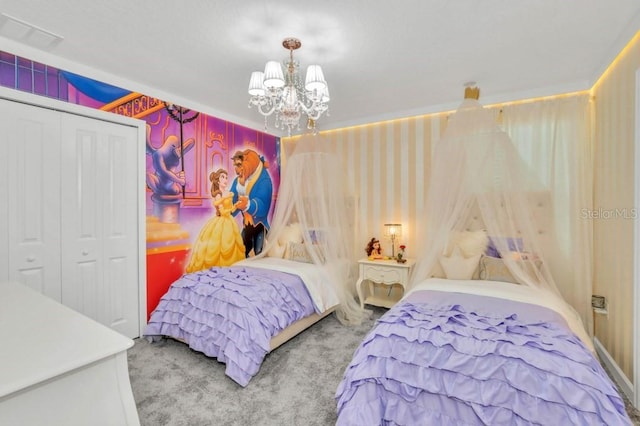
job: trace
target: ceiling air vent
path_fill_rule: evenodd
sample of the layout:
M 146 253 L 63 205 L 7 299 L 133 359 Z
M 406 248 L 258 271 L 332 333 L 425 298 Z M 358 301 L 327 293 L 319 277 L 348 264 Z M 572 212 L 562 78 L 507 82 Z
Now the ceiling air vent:
M 4 13 L 0 14 L 0 35 L 5 37 L 11 39 L 30 45 L 39 49 L 49 49 L 53 47 L 63 40 L 62 36 L 46 30 Z

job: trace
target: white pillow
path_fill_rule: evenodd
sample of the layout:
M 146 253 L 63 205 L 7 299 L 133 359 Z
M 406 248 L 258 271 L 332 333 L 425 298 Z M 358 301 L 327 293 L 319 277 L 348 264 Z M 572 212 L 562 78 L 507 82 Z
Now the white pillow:
M 516 284 L 523 284 L 510 271 L 502 258 L 497 258 L 489 256 L 482 256 L 480 263 L 480 279 L 484 280 L 508 282 Z M 535 277 L 537 272 L 533 270 L 533 263 L 539 270 L 543 261 L 536 259 L 531 262 L 521 263 L 530 276 Z M 516 254 L 519 258 L 521 253 L 514 252 L 514 259 Z
M 313 263 L 313 260 L 307 251 L 304 243 L 288 242 L 288 248 L 286 258 L 294 261 L 308 263 Z
M 289 236 L 289 241 L 298 242 L 303 242 L 303 236 L 301 224 L 297 222 L 292 222 L 294 223 L 290 223 L 287 227 L 288 227 L 290 231 Z
M 482 254 L 478 254 L 467 258 L 463 256 L 462 251 L 459 246 L 455 246 L 452 253 L 449 257 L 442 256 L 440 259 L 440 263 L 446 275 L 447 279 L 467 280 L 471 280 L 477 267 L 478 267 L 479 261 Z
M 447 252 L 444 254 L 449 255 L 453 252 L 454 247 L 459 247 L 463 255 L 467 258 L 485 253 L 489 240 L 488 236 L 485 230 L 481 230 L 477 231 L 468 231 L 456 232 L 451 235 Z
M 286 247 L 289 242 L 297 242 L 301 243 L 303 241 L 301 229 L 299 223 L 295 223 L 285 226 L 281 231 L 278 237 L 278 243 L 282 246 Z
M 436 262 L 432 268 L 430 277 L 441 278 L 446 278 L 446 275 L 440 263 L 441 262 Z
M 268 255 L 270 257 L 283 258 L 286 247 L 286 245 L 280 245 L 278 241 L 274 242 L 274 243 L 269 250 Z

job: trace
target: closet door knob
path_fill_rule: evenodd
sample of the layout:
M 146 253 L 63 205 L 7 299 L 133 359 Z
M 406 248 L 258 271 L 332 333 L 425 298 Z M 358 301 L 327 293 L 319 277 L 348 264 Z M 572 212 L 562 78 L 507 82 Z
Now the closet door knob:
M 86 256 L 90 253 L 86 250 L 83 250 L 82 253 L 83 256 Z
M 36 260 L 35 256 L 28 256 L 26 259 L 26 261 L 30 263 L 35 261 Z

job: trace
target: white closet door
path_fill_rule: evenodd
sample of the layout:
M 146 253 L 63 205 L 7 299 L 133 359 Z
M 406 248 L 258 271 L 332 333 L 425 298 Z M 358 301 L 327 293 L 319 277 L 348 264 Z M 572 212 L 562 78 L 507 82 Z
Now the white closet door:
M 0 253 L 6 265 L 2 265 L 8 279 L 21 282 L 60 302 L 61 291 L 59 247 L 60 222 L 59 218 L 60 198 L 60 164 L 59 145 L 60 113 L 48 109 L 38 108 L 2 99 L 0 103 L 0 148 L 3 155 L 7 175 L 2 188 L 3 211 L 2 215 L 6 215 L 7 228 L 3 231 L 7 236 L 0 241 L 7 242 L 6 257 Z
M 138 242 L 137 169 L 138 165 L 137 128 L 64 113 L 62 120 L 62 161 L 65 166 L 61 172 L 62 180 L 62 204 L 61 208 L 62 228 L 62 303 L 129 337 L 137 337 L 139 333 Z

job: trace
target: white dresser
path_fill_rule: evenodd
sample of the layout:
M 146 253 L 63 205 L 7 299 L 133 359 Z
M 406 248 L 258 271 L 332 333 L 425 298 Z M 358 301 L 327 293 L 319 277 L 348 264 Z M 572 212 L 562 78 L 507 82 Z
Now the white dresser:
M 55 426 L 140 425 L 128 374 L 127 351 L 133 344 L 132 340 L 19 283 L 0 283 L 0 425 L 25 426 L 47 425 Z

